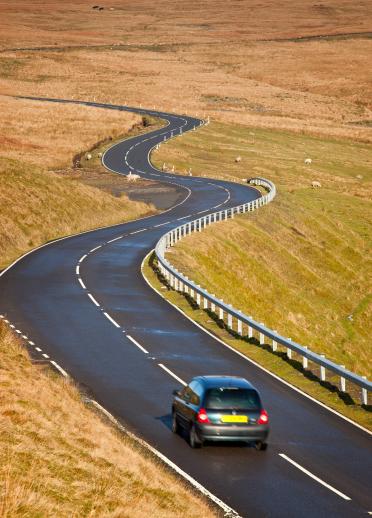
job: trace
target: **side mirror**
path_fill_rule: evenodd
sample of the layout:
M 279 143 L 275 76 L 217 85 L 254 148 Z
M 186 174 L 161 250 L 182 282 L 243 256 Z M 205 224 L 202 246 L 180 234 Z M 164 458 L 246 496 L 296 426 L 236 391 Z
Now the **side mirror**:
M 173 390 L 172 393 L 174 396 L 179 396 L 180 395 L 180 391 L 178 390 Z

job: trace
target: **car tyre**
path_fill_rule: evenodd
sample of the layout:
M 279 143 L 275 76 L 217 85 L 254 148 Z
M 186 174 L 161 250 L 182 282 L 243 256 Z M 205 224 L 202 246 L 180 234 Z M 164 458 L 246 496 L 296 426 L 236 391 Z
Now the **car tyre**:
M 189 443 L 192 449 L 200 448 L 202 446 L 202 442 L 199 438 L 196 431 L 195 426 L 194 424 L 193 424 L 190 429 L 189 434 Z
M 174 434 L 180 433 L 179 432 L 179 424 L 177 418 L 176 412 L 173 411 L 172 414 L 172 422 L 171 429 Z
M 256 450 L 260 451 L 264 451 L 267 450 L 268 444 L 265 442 L 261 441 L 257 441 L 256 440 L 255 445 Z

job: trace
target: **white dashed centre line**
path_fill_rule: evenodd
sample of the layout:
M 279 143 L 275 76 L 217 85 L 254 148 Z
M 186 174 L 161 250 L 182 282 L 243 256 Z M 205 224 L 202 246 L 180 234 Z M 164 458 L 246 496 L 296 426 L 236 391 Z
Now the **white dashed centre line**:
M 120 326 L 108 313 L 104 312 L 103 314 L 105 315 L 107 319 L 111 321 L 111 323 L 115 325 L 118 328 L 120 328 Z
M 83 255 L 79 260 L 79 263 L 83 262 L 84 260 L 87 256 L 87 254 Z
M 47 359 L 50 357 L 47 355 L 48 354 L 43 353 L 42 356 Z
M 342 498 L 346 500 L 351 500 L 351 498 L 347 496 L 343 493 L 339 491 L 332 486 L 327 483 L 313 474 L 309 471 L 294 461 L 286 455 L 280 452 L 279 456 L 281 457 L 301 471 L 316 481 L 335 493 Z
M 38 352 L 42 352 L 42 349 L 38 348 L 40 347 L 35 347 L 35 348 Z
M 92 253 L 101 248 L 103 246 L 101 245 L 98 246 L 90 250 L 90 253 Z
M 146 354 L 149 354 L 149 352 L 141 345 L 132 337 L 130 335 L 126 335 L 129 340 L 140 349 L 140 350 Z
M 88 292 L 88 296 L 97 307 L 100 307 L 100 305 L 93 296 L 89 293 Z
M 76 267 L 76 275 L 79 275 L 80 273 L 80 267 L 78 264 Z
M 185 382 L 169 369 L 163 364 L 159 363 L 158 365 L 171 376 L 175 379 L 180 383 L 185 386 L 188 384 Z
M 156 225 L 154 225 L 154 228 L 160 227 L 166 225 L 170 223 L 170 221 Z
M 143 229 L 131 232 L 130 235 L 136 234 L 147 230 L 147 228 L 145 228 Z
M 120 236 L 118 237 L 117 237 L 108 241 L 107 242 L 107 243 L 111 243 L 118 240 L 123 238 L 125 236 Z
M 80 277 L 78 278 L 80 285 L 81 283 L 82 288 L 85 289 L 86 289 L 86 287 L 84 283 Z

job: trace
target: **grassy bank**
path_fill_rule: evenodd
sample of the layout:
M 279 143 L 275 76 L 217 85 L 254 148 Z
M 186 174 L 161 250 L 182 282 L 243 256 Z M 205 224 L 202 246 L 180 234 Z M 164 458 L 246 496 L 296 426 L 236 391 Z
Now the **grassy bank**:
M 75 517 L 80 516 L 103 517 L 115 517 L 124 516 L 139 517 L 152 516 L 161 518 L 177 516 L 194 517 L 202 515 L 208 517 L 215 515 L 204 502 L 195 496 L 160 464 L 142 452 L 128 439 L 124 437 L 105 423 L 81 402 L 81 396 L 73 385 L 46 367 L 31 364 L 28 355 L 4 324 L 0 323 L 0 486 L 0 515 L 5 518 L 31 516 Z
M 231 333 L 218 319 L 214 318 L 212 314 L 197 307 L 192 300 L 179 293 L 172 290 L 168 290 L 156 267 L 156 262 L 153 255 L 149 255 L 144 264 L 143 274 L 153 287 L 170 302 L 180 308 L 184 313 L 211 333 L 232 347 L 271 372 L 279 376 L 301 390 L 342 414 L 367 428 L 372 430 L 371 406 L 362 408 L 360 404 L 358 392 L 348 384 L 348 390 L 352 388 L 351 393 L 341 393 L 338 386 L 339 379 L 327 375 L 327 382 L 320 382 L 319 377 L 319 371 L 311 367 L 308 371 L 302 371 L 301 360 L 295 353 L 291 360 L 287 358 L 286 353 L 280 346 L 274 355 L 269 344 L 260 345 L 257 338 L 249 339 L 240 337 L 235 333 Z
M 0 158 L 0 215 L 2 223 L 0 233 L 0 268 L 4 267 L 23 253 L 49 240 L 101 226 L 109 225 L 140 217 L 153 211 L 153 207 L 143 203 L 130 201 L 124 194 L 119 198 L 113 196 L 98 189 L 84 185 L 69 178 L 62 178 L 54 173 L 44 171 L 37 167 L 20 161 Z

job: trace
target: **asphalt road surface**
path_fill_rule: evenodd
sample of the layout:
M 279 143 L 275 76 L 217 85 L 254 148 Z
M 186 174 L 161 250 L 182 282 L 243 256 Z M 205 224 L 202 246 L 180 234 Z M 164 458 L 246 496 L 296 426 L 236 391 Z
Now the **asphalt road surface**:
M 141 262 L 164 232 L 197 216 L 253 200 L 260 194 L 255 189 L 227 182 L 158 172 L 149 162 L 148 155 L 151 148 L 168 137 L 191 129 L 200 122 L 195 118 L 148 111 L 169 121 L 168 127 L 115 144 L 104 156 L 104 166 L 119 173 L 137 172 L 143 177 L 177 184 L 185 189 L 183 201 L 165 213 L 144 219 L 86 233 L 52 243 L 24 257 L 0 277 L 0 313 L 21 331 L 32 354 L 55 361 L 92 394 L 95 399 L 129 428 L 160 451 L 241 515 L 248 517 L 350 517 L 367 515 L 372 510 L 371 491 L 371 451 L 369 434 L 294 390 L 228 348 L 194 324 L 156 294 L 145 282 L 140 271 Z M 264 453 L 243 445 L 208 445 L 200 450 L 192 450 L 183 437 L 172 434 L 170 430 L 171 391 L 181 385 L 177 378 L 186 381 L 199 374 L 226 374 L 246 377 L 258 388 L 270 417 L 271 431 L 268 450 Z M 108 109 L 148 112 L 132 108 L 94 103 L 82 103 Z

